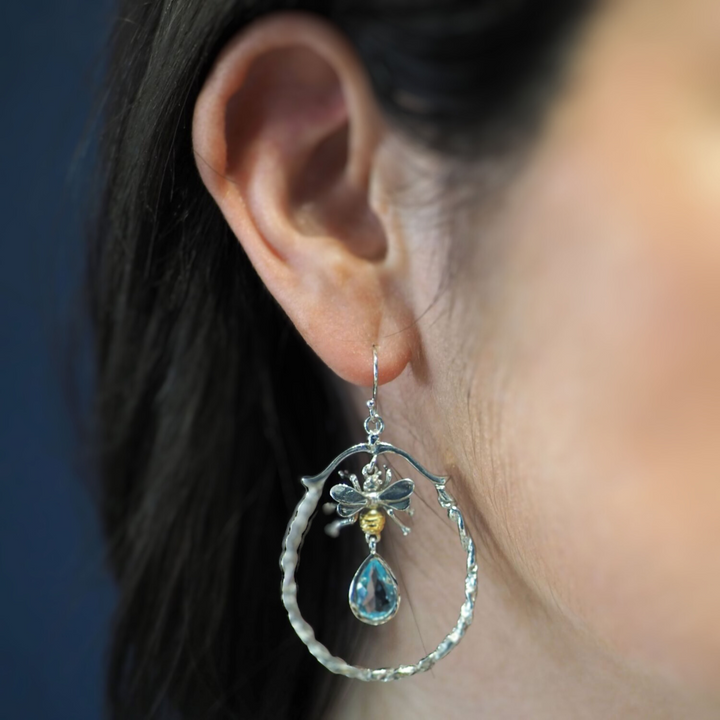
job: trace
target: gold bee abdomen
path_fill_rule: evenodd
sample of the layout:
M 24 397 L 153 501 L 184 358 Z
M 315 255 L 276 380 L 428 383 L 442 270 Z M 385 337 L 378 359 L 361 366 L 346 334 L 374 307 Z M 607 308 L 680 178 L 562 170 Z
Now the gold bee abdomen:
M 371 509 L 361 515 L 360 522 L 360 526 L 364 533 L 379 535 L 385 526 L 385 518 L 382 512 L 376 509 Z

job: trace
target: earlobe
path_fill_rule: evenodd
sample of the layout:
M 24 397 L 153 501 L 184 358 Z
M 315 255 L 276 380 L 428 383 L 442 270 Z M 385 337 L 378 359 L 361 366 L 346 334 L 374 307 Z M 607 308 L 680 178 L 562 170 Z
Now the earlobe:
M 231 40 L 216 62 L 196 102 L 193 124 L 193 143 L 199 174 L 263 281 L 315 352 L 344 380 L 367 387 L 371 382 L 371 346 L 379 345 L 381 383 L 397 376 L 409 362 L 416 340 L 412 312 L 404 300 L 402 269 L 386 264 L 390 243 L 402 241 L 388 233 L 372 206 L 369 191 L 378 146 L 386 130 L 363 70 L 349 45 L 332 27 L 310 16 L 288 13 L 259 21 Z

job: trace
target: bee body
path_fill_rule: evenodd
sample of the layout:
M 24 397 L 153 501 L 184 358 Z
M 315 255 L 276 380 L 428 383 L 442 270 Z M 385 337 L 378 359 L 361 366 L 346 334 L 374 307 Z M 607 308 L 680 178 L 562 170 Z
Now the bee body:
M 363 532 L 370 534 L 379 536 L 385 525 L 385 518 L 382 512 L 374 508 L 363 513 L 360 518 L 360 526 Z

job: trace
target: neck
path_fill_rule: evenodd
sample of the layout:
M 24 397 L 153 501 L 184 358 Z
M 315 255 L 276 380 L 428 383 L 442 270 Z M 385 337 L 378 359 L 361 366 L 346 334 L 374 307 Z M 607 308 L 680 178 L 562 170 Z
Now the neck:
M 474 621 L 459 645 L 428 672 L 390 683 L 345 682 L 327 720 L 366 720 L 370 718 L 468 720 L 517 720 L 521 718 L 560 720 L 627 718 L 642 720 L 709 720 L 718 717 L 718 707 L 707 707 L 669 684 L 623 665 L 557 608 L 549 607 L 488 548 L 482 529 L 469 527 L 478 548 L 479 582 Z M 399 613 L 384 626 L 363 628 L 364 648 L 360 657 L 350 659 L 360 665 L 375 667 L 414 663 L 435 648 L 456 623 L 463 596 L 465 557 L 455 528 L 438 504 L 431 482 L 423 480 L 415 483 L 413 531 L 407 538 L 388 522 L 377 550 L 392 568 L 399 581 L 402 600 Z M 457 488 L 450 482 L 447 489 L 453 494 Z

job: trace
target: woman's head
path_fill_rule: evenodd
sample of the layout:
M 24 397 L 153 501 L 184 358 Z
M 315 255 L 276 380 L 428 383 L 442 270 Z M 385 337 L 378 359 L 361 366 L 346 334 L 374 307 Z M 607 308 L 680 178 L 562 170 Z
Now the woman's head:
M 210 706 L 188 661 L 172 675 L 170 646 L 190 655 L 205 647 L 208 697 L 261 680 L 258 696 L 241 702 L 228 693 L 226 707 L 249 713 L 304 698 L 317 677 L 278 622 L 277 563 L 263 569 L 259 558 L 276 556 L 301 475 L 321 468 L 346 439 L 346 418 L 359 418 L 371 374 L 371 344 L 379 344 L 381 401 L 390 439 L 451 477 L 470 517 L 487 573 L 511 587 L 507 602 L 554 625 L 629 671 L 712 690 L 720 686 L 720 571 L 715 546 L 720 540 L 720 442 L 720 348 L 713 325 L 720 317 L 716 231 L 720 228 L 719 3 L 709 0 L 525 3 L 521 2 L 383 2 L 303 4 L 310 13 L 282 12 L 281 3 L 171 3 L 161 12 L 130 1 L 118 39 L 106 158 L 109 169 L 95 292 L 100 364 L 100 407 L 109 437 L 123 437 L 105 450 L 108 528 L 122 538 L 114 561 L 127 589 L 115 677 L 121 681 L 131 653 L 152 648 L 158 659 L 135 673 L 136 681 L 166 680 L 180 705 Z M 237 646 L 259 641 L 244 618 L 268 619 L 271 645 L 286 643 L 285 672 L 302 669 L 288 698 L 267 698 L 277 657 L 260 649 L 262 670 L 243 669 Z M 342 559 L 340 545 L 317 540 L 309 585 L 325 583 Z M 346 586 L 327 588 L 326 640 L 330 645 L 346 625 L 332 605 Z M 213 603 L 190 582 L 215 565 Z M 204 611 L 214 626 L 202 643 L 194 636 Z M 187 538 L 187 545 L 169 561 L 170 538 Z M 180 636 L 158 616 L 185 622 L 189 632 Z M 259 597 L 247 597 L 259 575 L 265 577 Z M 139 605 L 153 591 L 158 597 L 154 611 Z M 117 393 L 123 381 L 130 389 L 119 407 Z M 161 630 L 135 631 L 142 620 Z

